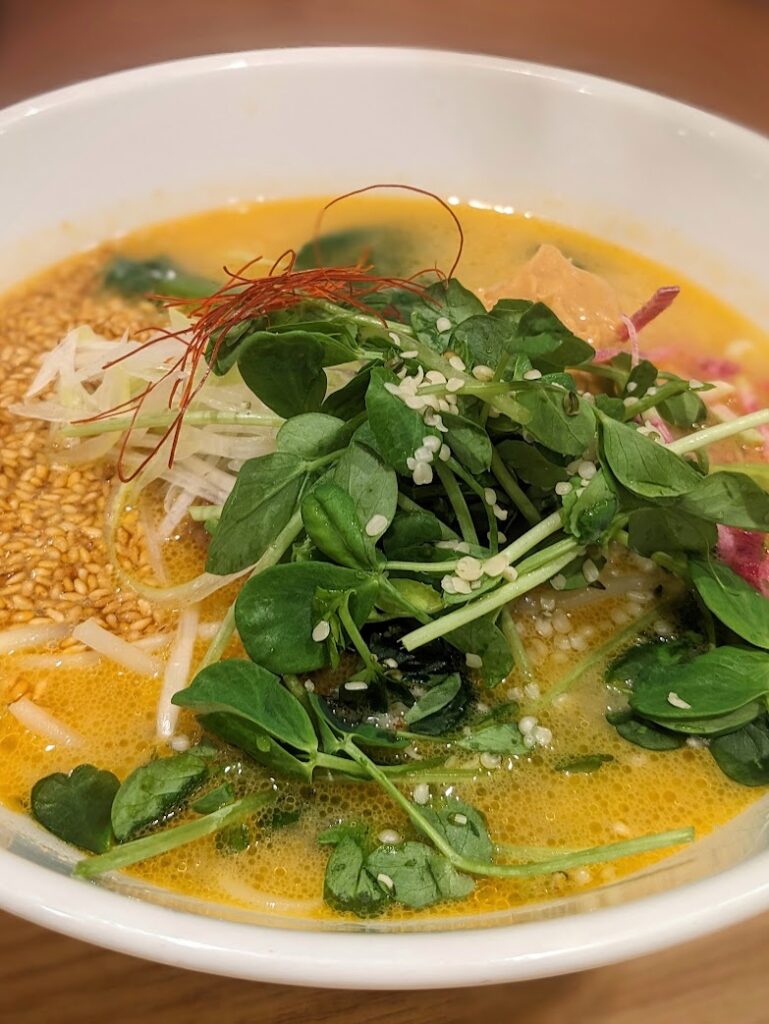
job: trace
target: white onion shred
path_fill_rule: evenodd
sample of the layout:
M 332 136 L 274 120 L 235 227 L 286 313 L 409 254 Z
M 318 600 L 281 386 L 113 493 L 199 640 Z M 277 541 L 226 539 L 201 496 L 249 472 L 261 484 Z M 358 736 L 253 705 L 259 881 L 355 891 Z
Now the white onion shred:
M 5 654 L 58 642 L 68 636 L 72 630 L 71 625 L 54 623 L 48 624 L 42 623 L 33 625 L 16 627 L 0 632 L 0 654 Z
M 188 684 L 196 639 L 198 633 L 199 611 L 198 605 L 183 610 L 180 614 L 175 639 L 166 666 L 156 714 L 156 734 L 159 740 L 168 740 L 174 735 L 180 709 L 171 703 L 172 696 Z
M 91 668 L 97 666 L 101 660 L 100 656 L 94 651 L 83 652 L 44 654 L 20 654 L 14 663 L 24 668 L 48 670 L 63 669 L 67 670 Z
M 157 659 L 100 626 L 94 619 L 89 619 L 76 627 L 72 634 L 74 638 L 117 664 L 137 674 L 149 676 L 158 674 L 161 666 Z
M 84 741 L 82 736 L 36 704 L 28 698 L 23 697 L 8 705 L 9 713 L 22 725 L 31 732 L 57 745 L 68 747 L 79 747 L 83 745 Z
M 168 585 L 168 575 L 162 551 L 162 543 L 165 535 L 155 527 L 152 512 L 146 501 L 141 501 L 139 517 L 145 543 L 148 560 L 156 580 L 160 585 Z

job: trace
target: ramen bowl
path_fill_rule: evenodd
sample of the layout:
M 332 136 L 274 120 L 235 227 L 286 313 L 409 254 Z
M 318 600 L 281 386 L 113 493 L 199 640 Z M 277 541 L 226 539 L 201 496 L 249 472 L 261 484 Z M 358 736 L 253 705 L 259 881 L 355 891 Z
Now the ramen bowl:
M 522 211 L 581 229 L 681 269 L 762 326 L 769 326 L 769 293 L 761 276 L 769 227 L 769 141 L 695 109 L 618 84 L 560 70 L 486 57 L 425 51 L 351 48 L 269 51 L 219 55 L 129 71 L 34 98 L 0 113 L 0 217 L 4 226 L 0 282 L 3 288 L 56 260 L 140 225 L 242 200 L 344 192 L 375 182 L 407 182 L 455 201 L 500 213 Z M 15 914 L 87 941 L 169 964 L 261 981 L 349 988 L 419 988 L 500 983 L 579 970 L 647 953 L 725 926 L 769 907 L 769 851 L 765 833 L 766 803 L 762 799 L 730 824 L 645 872 L 576 896 L 475 917 L 432 917 L 406 922 L 297 922 L 178 895 L 129 879 L 98 885 L 70 878 L 73 852 L 26 819 L 4 810 L 0 815 L 0 906 Z

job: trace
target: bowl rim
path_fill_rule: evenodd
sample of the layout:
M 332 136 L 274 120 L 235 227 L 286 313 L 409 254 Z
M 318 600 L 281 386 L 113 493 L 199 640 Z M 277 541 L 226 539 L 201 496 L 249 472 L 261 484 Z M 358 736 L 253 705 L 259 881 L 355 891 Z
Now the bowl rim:
M 355 989 L 417 989 L 503 983 L 583 970 L 659 950 L 743 920 L 769 907 L 769 850 L 712 876 L 624 904 L 584 913 L 508 925 L 447 931 L 373 933 L 303 930 L 239 923 L 176 910 L 71 879 L 4 849 L 0 851 L 0 907 L 44 927 L 127 954 L 200 971 L 272 983 Z M 258 66 L 369 65 L 374 60 L 391 65 L 450 66 L 458 72 L 476 70 L 540 78 L 664 118 L 673 117 L 736 148 L 769 158 L 769 140 L 759 133 L 698 108 L 634 86 L 580 72 L 509 58 L 415 47 L 323 46 L 219 53 L 147 65 L 98 77 L 25 99 L 0 111 L 0 133 L 28 117 L 138 89 L 157 83 Z M 514 928 L 517 939 L 508 950 L 503 938 Z

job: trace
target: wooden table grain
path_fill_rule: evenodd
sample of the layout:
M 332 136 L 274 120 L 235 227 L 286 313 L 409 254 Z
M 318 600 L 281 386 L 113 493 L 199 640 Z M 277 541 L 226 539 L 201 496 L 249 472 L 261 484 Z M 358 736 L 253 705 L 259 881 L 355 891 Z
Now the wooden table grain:
M 390 0 L 384 5 L 351 0 L 73 0 L 0 0 L 0 105 L 78 79 L 144 63 L 195 54 L 251 47 L 355 43 L 421 45 L 488 52 L 566 66 L 624 80 L 683 99 L 769 132 L 769 4 L 764 0 L 648 0 L 633 5 L 625 0 Z M 479 1020 L 533 1024 L 674 1024 L 690 1019 L 700 1024 L 766 1024 L 769 1020 L 769 915 L 679 948 L 625 964 L 556 979 L 458 992 L 356 993 L 296 989 L 221 979 L 151 964 L 83 944 L 0 913 L 0 1023 L 5 1024 L 89 1024 L 96 1021 L 194 1024 L 321 1024 L 459 1024 Z

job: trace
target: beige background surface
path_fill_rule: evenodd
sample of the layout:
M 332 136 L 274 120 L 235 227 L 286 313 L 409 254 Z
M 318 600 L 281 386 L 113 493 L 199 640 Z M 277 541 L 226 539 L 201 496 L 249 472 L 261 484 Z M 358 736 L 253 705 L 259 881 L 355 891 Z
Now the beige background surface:
M 156 60 L 245 47 L 350 43 L 426 45 L 488 52 L 566 66 L 621 79 L 692 102 L 769 132 L 769 4 L 764 0 L 491 0 L 389 0 L 383 5 L 357 0 L 10 0 L 0 1 L 0 105 L 79 79 Z M 681 948 L 616 967 L 546 981 L 457 992 L 402 993 L 338 993 L 259 985 L 182 972 L 95 949 L 0 914 L 0 1023 L 5 1024 L 88 1024 L 99 1021 L 181 1024 L 293 1024 L 299 1022 L 346 1024 L 464 1024 L 481 1020 L 502 1024 L 519 1020 L 531 1024 L 719 1024 L 767 1024 L 769 1020 L 769 916 Z

